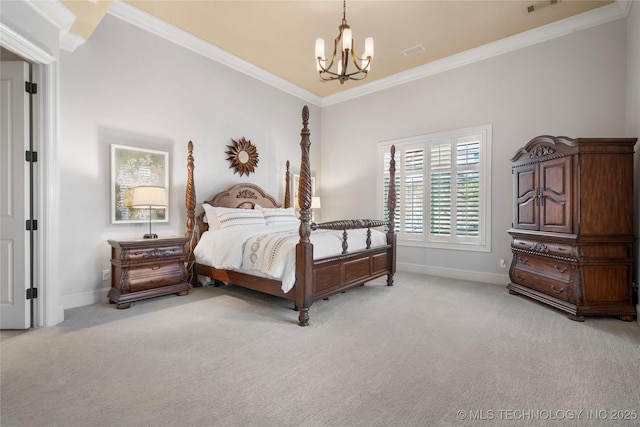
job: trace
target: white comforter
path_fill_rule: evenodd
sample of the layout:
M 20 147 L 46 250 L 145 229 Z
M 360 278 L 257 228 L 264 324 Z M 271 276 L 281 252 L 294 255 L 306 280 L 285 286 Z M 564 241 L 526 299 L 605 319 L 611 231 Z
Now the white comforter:
M 295 281 L 295 247 L 299 240 L 298 226 L 294 224 L 289 225 L 258 227 L 246 227 L 242 229 L 211 230 L 204 233 L 194 251 L 197 262 L 219 269 L 235 270 L 276 279 L 282 281 L 282 290 L 286 293 L 293 288 Z M 320 230 L 311 233 L 310 241 L 314 246 L 314 260 L 342 254 L 342 231 Z M 348 230 L 348 252 L 366 249 L 366 229 Z M 382 231 L 372 229 L 371 247 L 386 245 L 386 236 Z

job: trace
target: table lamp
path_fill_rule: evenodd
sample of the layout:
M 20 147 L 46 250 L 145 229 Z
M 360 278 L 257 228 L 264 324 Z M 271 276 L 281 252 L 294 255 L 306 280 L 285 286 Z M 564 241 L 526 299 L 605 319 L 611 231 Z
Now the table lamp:
M 149 233 L 143 236 L 144 239 L 158 238 L 157 234 L 153 234 L 151 231 L 151 224 L 152 220 L 151 211 L 152 208 L 162 208 L 167 206 L 167 199 L 166 190 L 164 187 L 154 186 L 139 186 L 133 188 L 133 200 L 132 207 L 137 208 L 149 208 Z

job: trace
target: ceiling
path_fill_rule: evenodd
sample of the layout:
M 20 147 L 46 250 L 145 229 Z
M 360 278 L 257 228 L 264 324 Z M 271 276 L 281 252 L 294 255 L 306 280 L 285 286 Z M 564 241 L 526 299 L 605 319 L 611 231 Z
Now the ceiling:
M 482 0 L 403 1 L 367 0 L 349 0 L 346 5 L 346 18 L 352 30 L 356 53 L 360 54 L 364 49 L 364 38 L 370 36 L 374 39 L 375 51 L 371 69 L 365 81 L 348 81 L 342 85 L 337 81 L 322 82 L 316 73 L 314 53 L 315 38 L 323 37 L 328 56 L 342 19 L 343 5 L 341 0 L 298 0 L 294 1 L 248 0 L 225 1 L 189 0 L 126 0 L 125 3 L 175 26 L 319 97 L 325 97 L 356 86 L 366 84 L 444 58 L 612 3 L 612 1 L 562 0 L 554 5 L 547 1 L 529 0 L 490 1 Z M 71 31 L 87 40 L 112 5 L 113 0 L 62 0 L 63 4 L 77 16 Z M 425 47 L 423 52 L 408 56 L 402 52 L 418 45 Z M 529 6 L 534 6 L 534 12 L 527 12 Z

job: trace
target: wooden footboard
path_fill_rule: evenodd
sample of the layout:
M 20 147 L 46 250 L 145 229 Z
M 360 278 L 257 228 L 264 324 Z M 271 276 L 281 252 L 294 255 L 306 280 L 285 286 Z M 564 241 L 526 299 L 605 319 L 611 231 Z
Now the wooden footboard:
M 337 221 L 316 224 L 311 222 L 311 204 L 312 192 L 309 155 L 310 144 L 308 124 L 309 114 L 308 106 L 304 106 L 302 113 L 300 181 L 297 194 L 300 211 L 299 242 L 296 246 L 296 280 L 293 289 L 285 294 L 282 290 L 280 281 L 258 277 L 234 271 L 222 270 L 196 263 L 193 256 L 193 249 L 199 237 L 207 229 L 200 214 L 196 225 L 195 211 L 196 199 L 193 178 L 194 165 L 193 156 L 193 143 L 189 141 L 187 164 L 188 173 L 186 195 L 188 251 L 189 257 L 188 270 L 192 278 L 191 284 L 197 284 L 197 275 L 204 275 L 212 278 L 294 301 L 299 313 L 299 326 L 309 326 L 309 309 L 313 302 L 349 288 L 382 276 L 387 275 L 387 285 L 392 287 L 396 264 L 396 236 L 394 231 L 395 195 L 395 147 L 391 147 L 390 180 L 387 203 L 388 221 L 366 219 Z M 313 246 L 310 240 L 311 231 L 321 229 L 343 230 L 342 254 L 313 261 Z M 348 249 L 348 230 L 362 228 L 367 230 L 370 238 L 371 228 L 384 226 L 387 228 L 386 245 L 372 248 L 369 237 L 365 249 L 352 252 Z M 254 198 L 264 199 L 266 195 L 256 186 L 251 184 L 235 185 L 228 191 L 221 194 L 206 202 L 216 206 L 216 201 L 228 199 L 227 194 L 243 186 L 241 193 L 261 193 Z M 285 194 L 285 207 L 289 207 L 289 162 L 287 162 L 287 184 Z M 250 199 L 240 203 L 254 205 L 254 200 Z M 274 199 L 274 207 L 279 207 Z

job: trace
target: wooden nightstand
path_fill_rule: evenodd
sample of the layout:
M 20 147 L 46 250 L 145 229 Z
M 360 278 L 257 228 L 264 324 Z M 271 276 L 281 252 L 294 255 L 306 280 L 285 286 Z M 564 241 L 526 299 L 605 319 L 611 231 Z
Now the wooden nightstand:
M 191 288 L 188 282 L 188 277 L 185 265 L 186 258 L 185 249 L 186 237 L 165 238 L 123 241 L 108 240 L 112 248 L 111 255 L 112 274 L 111 287 L 108 296 L 110 303 L 117 304 L 118 309 L 130 308 L 130 302 L 148 298 L 175 293 L 180 296 L 188 294 Z

